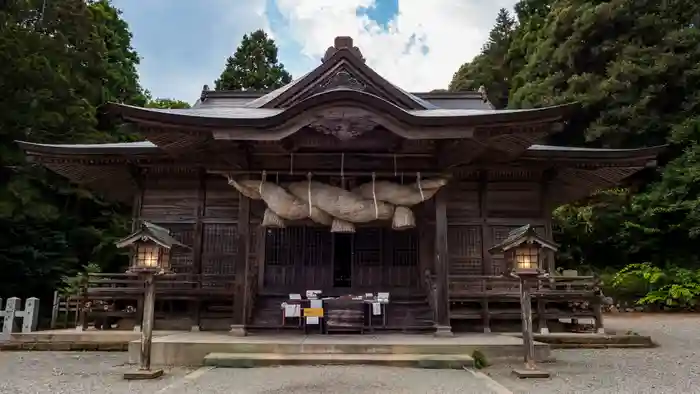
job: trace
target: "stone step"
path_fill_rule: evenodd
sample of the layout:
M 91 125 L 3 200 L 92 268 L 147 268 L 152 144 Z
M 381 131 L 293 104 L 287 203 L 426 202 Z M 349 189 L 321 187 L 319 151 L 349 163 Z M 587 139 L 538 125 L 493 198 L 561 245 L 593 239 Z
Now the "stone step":
M 474 363 L 470 356 L 462 355 L 438 354 L 367 354 L 309 353 L 290 354 L 270 353 L 210 353 L 204 357 L 203 365 L 224 368 L 248 368 L 287 365 L 364 365 L 408 367 L 431 369 L 461 369 L 465 367 L 473 367 Z

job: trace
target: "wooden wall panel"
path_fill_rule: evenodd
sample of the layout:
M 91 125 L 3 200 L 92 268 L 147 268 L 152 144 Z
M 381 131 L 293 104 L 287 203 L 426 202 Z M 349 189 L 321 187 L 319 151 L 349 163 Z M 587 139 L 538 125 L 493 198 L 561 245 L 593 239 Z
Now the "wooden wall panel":
M 453 275 L 482 275 L 482 247 L 481 226 L 467 226 L 449 225 L 448 231 L 449 274 Z
M 204 218 L 213 218 L 227 220 L 237 220 L 238 215 L 239 193 L 233 186 L 228 185 L 227 180 L 221 176 L 209 176 L 206 181 L 206 201 Z
M 541 187 L 538 182 L 524 182 L 491 182 L 486 185 L 487 213 L 488 217 L 512 218 L 539 217 L 539 213 L 541 208 L 540 193 Z
M 446 210 L 448 223 L 458 223 L 479 217 L 478 183 L 474 182 L 456 182 L 450 183 L 447 187 L 447 193 Z
M 141 219 L 154 222 L 187 222 L 196 220 L 197 212 L 198 181 L 195 177 L 182 179 L 162 177 L 163 178 L 149 178 L 144 180 L 143 185 L 144 188 L 141 209 Z

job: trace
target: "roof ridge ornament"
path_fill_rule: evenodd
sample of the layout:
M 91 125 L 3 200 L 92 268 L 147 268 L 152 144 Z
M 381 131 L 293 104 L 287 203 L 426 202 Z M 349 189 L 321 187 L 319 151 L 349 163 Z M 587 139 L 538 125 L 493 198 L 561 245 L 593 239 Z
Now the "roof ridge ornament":
M 210 90 L 210 89 L 209 85 L 205 84 L 202 89 L 200 96 L 200 101 L 205 101 L 208 97 L 208 93 Z
M 359 48 L 353 45 L 353 38 L 348 36 L 337 36 L 334 41 L 334 46 L 329 47 L 326 51 L 324 56 L 322 59 L 322 63 L 324 63 L 330 59 L 334 54 L 340 50 L 348 50 L 360 60 L 365 63 L 365 60 L 360 51 Z
M 479 93 L 484 103 L 489 101 L 488 96 L 488 94 L 485 86 L 483 85 L 481 85 L 478 89 L 478 93 Z

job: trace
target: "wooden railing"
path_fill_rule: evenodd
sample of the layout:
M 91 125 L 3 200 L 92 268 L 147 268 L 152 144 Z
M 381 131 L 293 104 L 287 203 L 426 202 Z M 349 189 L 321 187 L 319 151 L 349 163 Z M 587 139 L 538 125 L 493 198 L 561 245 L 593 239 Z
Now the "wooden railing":
M 80 296 L 62 296 L 58 291 L 54 291 L 50 329 L 65 328 L 73 328 L 78 325 L 80 305 Z
M 493 297 L 504 297 L 519 296 L 520 279 L 509 276 L 481 276 L 459 275 L 449 275 L 448 281 L 450 298 Z M 599 280 L 592 276 L 560 277 L 548 277 L 532 278 L 525 282 L 532 292 L 533 297 L 548 297 L 593 296 L 599 294 Z
M 88 274 L 79 296 L 80 302 L 80 326 L 86 329 L 89 321 L 95 320 L 98 327 L 108 323 L 109 318 L 133 318 L 138 322 L 142 312 L 142 305 L 145 288 L 143 279 L 138 274 L 124 273 Z M 235 291 L 235 276 L 218 274 L 166 274 L 156 276 L 155 282 L 156 300 L 175 300 L 200 301 L 222 299 L 233 299 Z
M 449 289 L 450 315 L 451 319 L 473 320 L 482 320 L 484 332 L 491 332 L 491 320 L 520 320 L 520 278 L 508 276 L 483 276 L 449 275 Z M 579 318 L 594 318 L 596 330 L 602 329 L 602 314 L 601 309 L 602 295 L 599 289 L 599 279 L 590 276 L 562 277 L 555 276 L 527 279 L 524 284 L 530 288 L 533 303 L 536 307 L 533 312 L 540 330 L 545 330 L 549 321 L 559 319 L 571 319 L 572 323 Z
M 157 276 L 155 280 L 156 292 L 156 298 L 177 299 L 198 299 L 203 297 L 220 295 L 224 296 L 229 295 L 233 296 L 235 275 L 209 274 L 166 274 Z M 132 299 L 136 296 L 141 297 L 144 291 L 144 281 L 136 274 L 122 273 L 124 274 L 89 274 L 83 290 L 83 295 L 91 299 Z

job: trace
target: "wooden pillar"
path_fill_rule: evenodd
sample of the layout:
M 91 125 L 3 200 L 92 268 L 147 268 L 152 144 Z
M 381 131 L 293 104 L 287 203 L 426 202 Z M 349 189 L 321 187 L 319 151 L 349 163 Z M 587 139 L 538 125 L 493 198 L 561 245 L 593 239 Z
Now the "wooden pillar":
M 205 169 L 200 169 L 198 181 L 198 189 L 196 209 L 195 215 L 196 219 L 194 228 L 193 245 L 193 273 L 197 277 L 196 284 L 197 288 L 201 288 L 202 284 L 202 280 L 201 276 L 202 272 L 203 236 L 203 217 L 205 216 L 206 200 L 206 191 L 207 175 Z M 201 328 L 201 317 L 202 301 L 198 299 L 191 302 L 191 312 L 192 314 L 191 331 L 199 331 Z
M 538 328 L 541 334 L 549 334 L 549 329 L 547 325 L 546 312 L 546 301 L 538 296 L 537 301 Z
M 556 175 L 555 169 L 548 169 L 543 172 L 540 188 L 540 213 L 543 220 L 544 220 L 545 232 L 544 236 L 548 239 L 553 239 L 552 224 L 552 210 L 553 210 L 551 194 L 552 193 L 551 186 L 552 181 Z M 548 249 L 545 251 L 546 265 L 544 268 L 549 272 L 553 272 L 555 269 L 555 253 Z
M 595 324 L 596 333 L 601 334 L 605 334 L 605 331 L 603 321 L 602 305 L 601 298 L 597 297 L 592 306 L 594 314 Z
M 493 262 L 491 253 L 489 252 L 489 248 L 493 246 L 492 233 L 490 226 L 487 221 L 488 217 L 488 202 L 487 195 L 488 181 L 487 174 L 484 170 L 479 176 L 478 187 L 478 194 L 479 214 L 481 226 L 482 263 L 482 275 L 493 275 Z
M 153 272 L 145 275 L 144 279 L 145 287 L 145 293 L 143 315 L 143 325 L 141 335 L 140 362 L 140 370 L 150 370 L 151 362 L 151 353 L 152 337 L 154 322 L 155 287 Z
M 132 224 L 131 229 L 132 233 L 138 230 L 141 223 L 142 209 L 144 195 L 145 191 L 144 182 L 144 176 L 137 166 L 130 167 L 130 172 L 136 188 L 136 192 L 134 196 L 132 210 Z M 133 329 L 134 332 L 141 332 L 142 328 L 143 315 L 144 311 L 144 299 L 145 295 L 143 293 L 137 296 L 136 305 L 135 321 Z M 135 257 L 134 250 L 130 248 L 129 255 L 129 264 L 131 265 Z M 86 279 L 84 303 L 88 301 L 87 292 L 88 288 L 87 277 Z M 87 329 L 88 322 L 84 320 L 83 324 L 83 329 Z
M 531 301 L 529 284 L 524 276 L 520 276 L 520 296 L 521 306 L 522 328 L 522 336 L 524 344 L 524 362 L 527 370 L 535 369 L 534 347 L 533 330 Z
M 435 251 L 435 269 L 436 273 L 437 297 L 436 309 L 437 321 L 436 335 L 441 336 L 447 336 L 452 335 L 449 313 L 449 265 L 447 231 L 446 202 L 447 198 L 447 189 L 442 187 L 435 197 L 435 227 L 436 242 Z
M 248 282 L 248 256 L 250 221 L 250 199 L 244 196 L 239 194 L 239 204 L 237 236 L 237 251 L 234 270 L 235 276 L 235 285 L 233 305 L 233 317 L 230 334 L 242 336 L 246 334 L 245 326 L 246 322 L 245 320 L 248 298 L 248 293 L 250 286 Z

